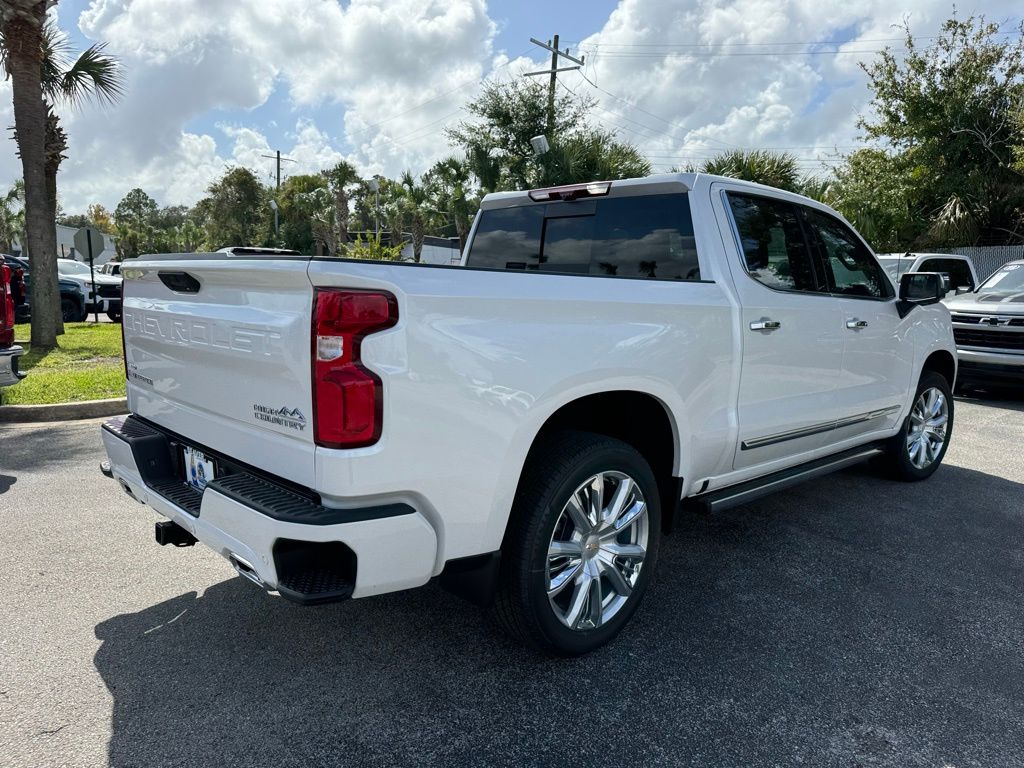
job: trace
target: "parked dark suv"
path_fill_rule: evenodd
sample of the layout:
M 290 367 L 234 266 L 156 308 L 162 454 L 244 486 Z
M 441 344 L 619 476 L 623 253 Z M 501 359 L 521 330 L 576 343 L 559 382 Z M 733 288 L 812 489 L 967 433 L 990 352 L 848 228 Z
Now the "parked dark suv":
M 30 289 L 30 265 L 27 259 L 6 254 L 0 254 L 0 264 L 7 264 L 15 275 L 12 281 L 12 292 L 14 296 L 16 323 L 30 322 L 31 316 Z M 79 283 L 73 280 L 59 278 L 58 283 L 61 300 L 62 319 L 66 322 L 81 322 L 87 319 L 86 297 Z

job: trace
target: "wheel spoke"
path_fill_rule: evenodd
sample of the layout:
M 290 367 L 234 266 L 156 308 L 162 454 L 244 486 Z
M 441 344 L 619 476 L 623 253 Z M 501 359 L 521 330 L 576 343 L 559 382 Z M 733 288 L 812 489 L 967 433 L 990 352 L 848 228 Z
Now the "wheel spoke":
M 622 544 L 613 542 L 602 545 L 602 549 L 612 557 L 620 557 L 638 560 L 642 560 L 646 555 L 646 551 L 644 547 L 638 544 Z
M 578 492 L 571 496 L 566 505 L 564 512 L 567 512 L 577 532 L 584 536 L 592 529 L 592 525 L 581 501 Z
M 598 474 L 593 479 L 591 483 L 588 487 L 589 493 L 589 503 L 588 516 L 591 520 L 594 528 L 600 527 L 604 508 L 604 474 Z
M 604 572 L 611 586 L 619 596 L 629 597 L 632 592 L 632 588 L 625 576 L 621 571 L 616 563 L 612 562 L 606 566 Z
M 591 627 L 597 628 L 602 624 L 603 600 L 601 585 L 602 581 L 600 575 L 591 579 L 588 600 L 587 620 Z
M 579 621 L 587 604 L 592 579 L 584 574 L 574 581 L 574 590 L 571 598 L 569 607 L 565 615 L 565 623 L 571 628 L 576 629 Z
M 548 553 L 548 558 L 567 557 L 578 558 L 582 557 L 582 547 L 580 542 L 574 541 L 553 541 L 549 544 Z
M 629 478 L 625 478 L 620 481 L 611 501 L 608 507 L 607 515 L 603 521 L 605 525 L 615 525 L 616 522 L 626 509 L 627 503 L 632 496 L 635 485 L 633 481 Z
M 571 583 L 573 583 L 582 568 L 582 560 L 580 560 L 561 571 L 551 579 L 548 589 L 548 597 L 553 598 L 558 595 Z
M 646 503 L 639 499 L 635 504 L 626 511 L 616 522 L 615 529 L 617 533 L 630 525 L 646 511 Z

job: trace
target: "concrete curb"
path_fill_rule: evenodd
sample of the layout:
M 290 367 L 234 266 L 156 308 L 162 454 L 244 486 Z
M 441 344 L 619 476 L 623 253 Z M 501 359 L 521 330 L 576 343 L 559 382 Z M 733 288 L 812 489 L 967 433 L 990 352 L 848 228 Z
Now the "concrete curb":
M 126 398 L 109 399 L 68 403 L 33 405 L 0 405 L 0 423 L 44 422 L 76 420 L 124 414 L 128 412 Z

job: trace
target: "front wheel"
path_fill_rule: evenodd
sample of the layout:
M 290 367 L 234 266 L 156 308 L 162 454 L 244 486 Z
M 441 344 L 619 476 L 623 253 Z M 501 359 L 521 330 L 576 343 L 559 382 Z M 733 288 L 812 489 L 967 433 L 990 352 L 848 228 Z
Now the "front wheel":
M 887 446 L 887 463 L 891 473 L 897 480 L 916 481 L 928 478 L 938 469 L 947 450 L 952 433 L 954 412 L 954 402 L 949 384 L 943 376 L 931 371 L 922 373 L 911 410 L 898 434 L 891 438 Z
M 80 322 L 85 319 L 85 314 L 83 309 L 78 303 L 71 299 L 67 298 L 61 298 L 61 305 L 62 320 L 65 322 Z
M 661 522 L 657 483 L 647 461 L 630 445 L 607 437 L 581 432 L 564 432 L 551 437 L 530 455 L 516 499 L 502 555 L 502 571 L 494 611 L 500 623 L 515 637 L 554 655 L 575 656 L 603 646 L 618 634 L 637 609 L 650 582 L 657 559 Z

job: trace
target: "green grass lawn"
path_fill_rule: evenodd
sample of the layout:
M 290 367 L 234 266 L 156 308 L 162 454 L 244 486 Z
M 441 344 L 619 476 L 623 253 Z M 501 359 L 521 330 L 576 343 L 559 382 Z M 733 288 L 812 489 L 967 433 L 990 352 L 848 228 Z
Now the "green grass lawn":
M 121 397 L 125 396 L 125 378 L 122 358 L 121 325 L 111 323 L 65 323 L 65 335 L 58 337 L 58 348 L 47 352 L 37 352 L 29 347 L 19 362 L 19 368 L 29 376 L 15 386 L 0 390 L 0 401 L 4 404 L 45 404 Z M 15 326 L 15 339 L 27 341 L 31 337 L 28 323 Z

